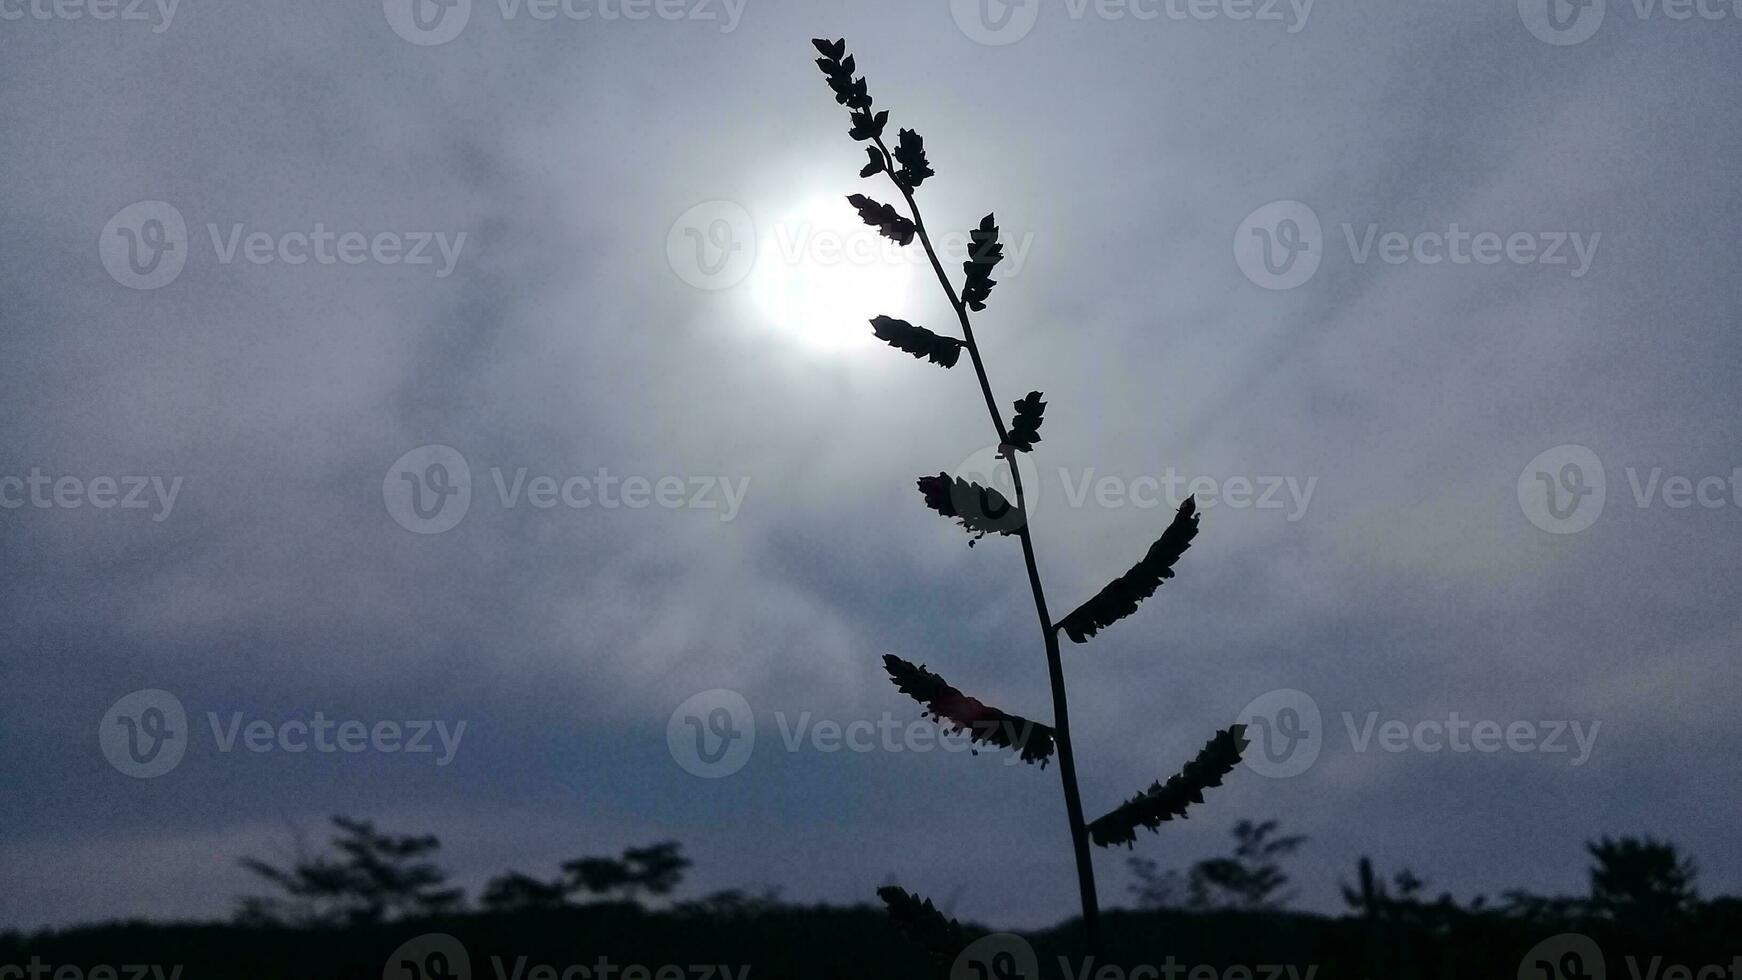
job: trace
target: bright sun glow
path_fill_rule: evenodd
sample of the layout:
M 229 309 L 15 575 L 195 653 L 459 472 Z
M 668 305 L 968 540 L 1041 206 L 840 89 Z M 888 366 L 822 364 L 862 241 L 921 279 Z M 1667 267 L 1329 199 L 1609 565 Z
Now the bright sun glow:
M 875 343 L 869 320 L 880 313 L 900 317 L 904 302 L 917 271 L 916 258 L 924 259 L 917 243 L 906 250 L 880 236 L 874 228 L 864 225 L 844 197 L 818 197 L 782 216 L 773 226 L 760 229 L 761 246 L 752 277 L 752 295 L 762 317 L 783 334 L 821 351 L 842 351 Z

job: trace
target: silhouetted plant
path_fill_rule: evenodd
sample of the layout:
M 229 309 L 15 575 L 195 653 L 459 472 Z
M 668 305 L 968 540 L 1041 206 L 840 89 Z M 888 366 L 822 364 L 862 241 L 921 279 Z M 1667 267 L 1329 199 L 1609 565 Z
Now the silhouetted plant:
M 940 912 L 929 899 L 922 899 L 896 886 L 886 886 L 878 889 L 877 893 L 884 902 L 892 921 L 912 942 L 924 951 L 935 967 L 942 969 L 947 968 L 966 943 L 965 933 L 959 923 Z
M 569 889 L 564 881 L 544 882 L 518 872 L 511 871 L 489 880 L 479 898 L 479 904 L 488 912 L 512 912 L 561 908 L 566 906 Z
M 568 905 L 570 896 L 583 892 L 596 897 L 634 902 L 639 895 L 662 896 L 668 894 L 681 882 L 683 873 L 692 863 L 681 854 L 681 845 L 673 840 L 626 850 L 620 858 L 584 857 L 563 863 L 561 877 L 548 883 L 513 871 L 491 880 L 480 897 L 480 902 L 487 910 L 500 911 L 562 907 Z
M 844 40 L 816 39 L 817 61 L 839 103 L 850 110 L 852 140 L 868 144 L 861 178 L 887 175 L 906 203 L 906 212 L 858 193 L 847 197 L 864 222 L 900 246 L 919 241 L 955 314 L 962 336 L 947 336 L 894 317 L 879 316 L 870 321 L 875 336 L 899 350 L 949 369 L 967 352 L 998 439 L 998 455 L 1009 462 L 1014 502 L 992 489 L 943 473 L 917 481 L 926 506 L 971 532 L 970 546 L 985 535 L 1014 536 L 1019 540 L 1046 651 L 1054 715 L 1052 727 L 1028 721 L 969 698 L 924 668 L 887 656 L 885 666 L 895 684 L 940 721 L 971 732 L 975 741 L 1018 750 L 1025 761 L 1046 763 L 1056 748 L 1077 871 L 1086 946 L 1098 951 L 1098 908 L 1089 845 L 1131 844 L 1138 826 L 1156 831 L 1161 823 L 1180 817 L 1235 766 L 1246 743 L 1243 726 L 1236 725 L 1218 734 L 1181 773 L 1154 785 L 1092 824 L 1084 822 L 1075 769 L 1058 633 L 1079 644 L 1131 613 L 1169 577 L 1198 530 L 1195 502 L 1189 497 L 1142 560 L 1058 623 L 1050 617 L 1026 517 L 1023 486 L 1013 453 L 1034 451 L 1046 404 L 1037 390 L 1015 403 L 1015 419 L 1007 426 L 994 398 L 968 313 L 984 311 L 996 282 L 991 275 L 1004 256 L 995 217 L 989 213 L 972 231 L 960 294 L 941 264 L 913 194 L 933 173 L 923 140 L 914 130 L 900 129 L 893 152 L 885 141 L 889 113 L 877 110 Z M 923 932 L 929 942 L 951 935 L 934 908 L 895 888 L 880 893 L 904 929 Z
M 1232 855 L 1200 861 L 1193 866 L 1190 885 L 1194 906 L 1202 908 L 1233 908 L 1251 911 L 1276 910 L 1292 900 L 1294 893 L 1284 891 L 1290 879 L 1282 870 L 1279 862 L 1294 853 L 1307 839 L 1303 835 L 1272 836 L 1278 825 L 1275 820 L 1258 823 L 1241 819 L 1233 828 L 1236 845 Z
M 244 898 L 239 915 L 244 921 L 309 923 L 378 922 L 407 915 L 425 915 L 449 911 L 461 905 L 462 890 L 444 888 L 448 874 L 427 859 L 441 847 L 434 835 L 400 836 L 378 832 L 372 823 L 334 815 L 330 821 L 338 830 L 331 842 L 339 856 L 300 858 L 287 869 L 253 858 L 242 859 L 241 865 L 284 892 L 282 896 Z
M 1591 912 L 1595 915 L 1615 920 L 1628 920 L 1647 928 L 1672 924 L 1689 916 L 1699 903 L 1695 886 L 1698 871 L 1692 860 L 1682 856 L 1675 844 L 1648 837 L 1604 838 L 1586 843 L 1586 849 L 1597 862 L 1589 871 Z
M 1201 860 L 1192 866 L 1188 877 L 1176 870 L 1160 871 L 1154 861 L 1133 857 L 1128 864 L 1136 880 L 1131 888 L 1141 908 L 1237 909 L 1248 911 L 1273 911 L 1291 902 L 1294 893 L 1282 893 L 1290 879 L 1281 869 L 1280 861 L 1291 855 L 1308 839 L 1300 835 L 1273 837 L 1279 823 L 1274 820 L 1258 823 L 1241 819 L 1232 830 L 1236 845 L 1232 855 Z

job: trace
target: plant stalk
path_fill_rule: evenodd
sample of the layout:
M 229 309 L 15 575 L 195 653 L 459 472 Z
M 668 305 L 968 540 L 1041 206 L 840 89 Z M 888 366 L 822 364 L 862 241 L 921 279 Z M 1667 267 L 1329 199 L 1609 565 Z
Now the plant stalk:
M 895 179 L 894 159 L 879 135 L 873 139 L 884 160 L 885 171 L 905 199 L 918 235 L 934 271 L 956 315 L 991 419 L 999 439 L 1000 450 L 1009 462 L 1016 505 L 1024 520 L 1018 533 L 1047 655 L 1060 771 L 1075 859 L 1083 917 L 1084 948 L 1087 955 L 1098 956 L 1100 952 L 1098 904 L 1091 853 L 1082 809 L 1070 733 L 1066 688 L 1056 628 L 1049 615 L 1027 518 L 1024 490 L 1014 449 L 1008 447 L 1008 432 L 989 382 L 983 359 L 974 337 L 967 310 L 937 255 L 912 192 Z

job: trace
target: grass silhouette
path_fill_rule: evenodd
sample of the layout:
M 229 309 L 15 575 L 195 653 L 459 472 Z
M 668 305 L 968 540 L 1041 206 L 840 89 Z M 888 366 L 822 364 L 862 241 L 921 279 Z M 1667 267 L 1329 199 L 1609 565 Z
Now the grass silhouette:
M 851 118 L 850 137 L 868 145 L 860 178 L 888 177 L 906 205 L 906 212 L 858 193 L 847 197 L 864 222 L 900 246 L 919 242 L 956 317 L 961 337 L 948 336 L 884 314 L 870 321 L 875 335 L 896 349 L 949 370 L 966 350 L 998 440 L 998 455 L 1009 463 L 1013 502 L 995 490 L 945 473 L 921 478 L 917 484 L 926 506 L 974 534 L 970 546 L 987 535 L 1014 536 L 1019 541 L 1046 654 L 1053 712 L 1050 726 L 991 708 L 951 686 L 925 668 L 887 655 L 884 666 L 899 689 L 919 701 L 930 715 L 985 743 L 1018 751 L 1025 761 L 1047 763 L 1056 749 L 1081 901 L 1084 951 L 1099 953 L 1099 905 L 1089 845 L 1131 844 L 1139 827 L 1156 831 L 1161 823 L 1181 817 L 1237 765 L 1246 743 L 1243 726 L 1235 725 L 1217 734 L 1181 772 L 1150 787 L 1092 823 L 1085 822 L 1072 741 L 1059 633 L 1080 644 L 1132 613 L 1167 580 L 1196 535 L 1199 521 L 1194 500 L 1188 497 L 1162 535 L 1139 562 L 1057 623 L 1051 618 L 1028 521 L 1024 489 L 1015 454 L 1035 451 L 1047 404 L 1036 390 L 1014 403 L 1014 416 L 1007 427 L 993 392 L 969 314 L 985 311 L 996 281 L 991 276 L 1004 257 L 995 216 L 990 213 L 972 230 L 960 293 L 939 259 L 914 195 L 934 175 L 922 137 L 912 129 L 900 129 L 893 151 L 886 142 L 889 113 L 878 109 L 844 40 L 814 39 L 818 66 Z M 880 892 L 891 914 L 915 940 L 939 959 L 950 960 L 958 933 L 933 906 L 895 887 Z

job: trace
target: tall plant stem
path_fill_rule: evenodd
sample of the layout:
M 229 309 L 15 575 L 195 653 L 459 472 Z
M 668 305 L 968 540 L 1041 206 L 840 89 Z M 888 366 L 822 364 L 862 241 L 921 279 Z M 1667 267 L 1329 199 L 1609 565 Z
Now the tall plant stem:
M 892 155 L 880 137 L 873 139 L 885 162 L 885 170 L 907 203 L 915 228 L 933 269 L 957 317 L 989 413 L 999 440 L 1000 451 L 1009 461 L 1017 509 L 1024 519 L 1018 533 L 1047 655 L 1060 771 L 1075 859 L 1083 917 L 1084 946 L 1088 955 L 1099 955 L 1099 912 L 1091 853 L 1083 815 L 1070 732 L 1066 689 L 1057 631 L 1049 615 L 1027 518 L 1024 490 L 1014 449 L 1009 447 L 1008 431 L 991 388 L 980 350 L 976 343 L 967 310 L 940 261 L 911 191 L 896 179 Z

